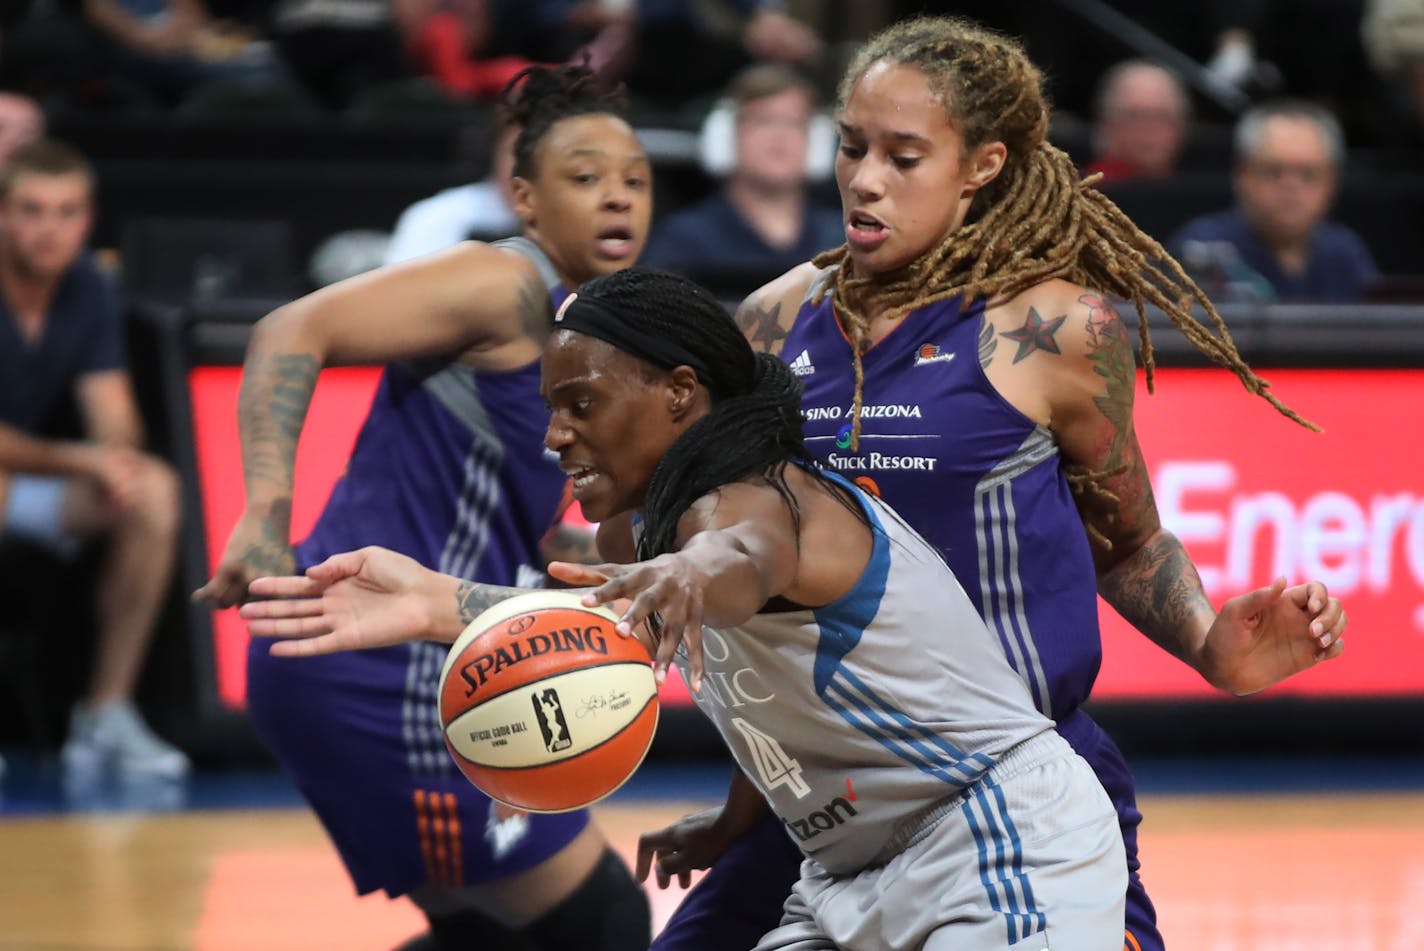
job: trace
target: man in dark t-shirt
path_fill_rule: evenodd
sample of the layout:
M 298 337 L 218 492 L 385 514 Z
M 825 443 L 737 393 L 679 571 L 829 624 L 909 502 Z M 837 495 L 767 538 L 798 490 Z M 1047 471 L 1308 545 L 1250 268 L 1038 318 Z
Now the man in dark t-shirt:
M 0 173 L 0 540 L 22 538 L 65 559 L 89 540 L 102 537 L 108 542 L 96 590 L 97 654 L 87 695 L 74 707 L 62 758 L 66 770 L 78 779 L 116 768 L 121 774 L 179 778 L 189 770 L 186 756 L 153 734 L 132 705 L 136 682 L 172 572 L 179 518 L 179 486 L 170 466 L 142 451 L 142 426 L 124 356 L 120 307 L 113 289 L 83 252 L 92 219 L 93 171 L 81 155 L 62 143 L 41 141 L 16 151 Z M 70 441 L 46 437 L 46 424 L 71 397 L 84 424 L 84 438 Z
M 1359 301 L 1379 273 L 1370 252 L 1357 233 L 1327 217 L 1336 192 L 1340 166 L 1344 158 L 1344 143 L 1338 122 L 1322 108 L 1312 103 L 1285 100 L 1256 106 L 1237 123 L 1234 185 L 1238 201 L 1234 208 L 1198 217 L 1187 223 L 1168 244 L 1173 252 L 1210 287 L 1215 271 L 1231 285 L 1251 290 L 1255 299 L 1307 302 Z

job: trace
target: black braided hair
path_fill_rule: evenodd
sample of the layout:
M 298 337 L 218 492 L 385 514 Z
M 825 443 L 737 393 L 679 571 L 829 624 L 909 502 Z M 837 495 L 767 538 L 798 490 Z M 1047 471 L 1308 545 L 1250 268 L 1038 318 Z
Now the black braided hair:
M 626 106 L 622 88 L 606 91 L 595 73 L 583 65 L 565 64 L 557 66 L 533 65 L 522 70 L 511 79 L 502 92 L 498 106 L 499 121 L 504 125 L 517 125 L 520 130 L 514 145 L 514 175 L 530 180 L 536 173 L 534 151 L 544 136 L 558 121 L 580 115 L 607 114 L 623 118 Z
M 730 315 L 709 292 L 688 279 L 666 272 L 636 267 L 599 277 L 579 287 L 579 297 L 595 299 L 647 334 L 675 338 L 710 369 L 698 379 L 711 392 L 712 411 L 691 425 L 669 448 L 655 469 L 645 498 L 638 556 L 644 560 L 673 549 L 678 521 L 692 503 L 720 487 L 756 475 L 777 490 L 787 504 L 799 538 L 799 508 L 784 475 L 786 464 L 797 461 L 818 475 L 819 467 L 806 448 L 802 431 L 801 382 L 784 363 L 768 354 L 754 352 Z

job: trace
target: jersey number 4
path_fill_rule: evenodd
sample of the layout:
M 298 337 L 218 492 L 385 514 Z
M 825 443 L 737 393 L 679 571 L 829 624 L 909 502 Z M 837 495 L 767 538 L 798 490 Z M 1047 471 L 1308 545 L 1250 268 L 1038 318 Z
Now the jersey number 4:
M 810 788 L 803 778 L 800 763 L 789 755 L 775 738 L 742 719 L 735 717 L 730 721 L 744 739 L 750 752 L 753 763 L 764 790 L 769 791 L 780 785 L 785 785 L 798 799 L 810 795 Z

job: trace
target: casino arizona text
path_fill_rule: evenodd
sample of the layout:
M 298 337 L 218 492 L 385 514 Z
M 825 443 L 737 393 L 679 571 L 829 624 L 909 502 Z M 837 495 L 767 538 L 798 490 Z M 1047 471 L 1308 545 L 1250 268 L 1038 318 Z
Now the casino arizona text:
M 608 645 L 600 624 L 586 627 L 574 627 L 523 636 L 509 644 L 502 645 L 475 657 L 461 668 L 460 675 L 467 684 L 466 698 L 471 697 L 486 683 L 489 677 L 515 664 L 551 652 L 588 651 L 607 656 Z

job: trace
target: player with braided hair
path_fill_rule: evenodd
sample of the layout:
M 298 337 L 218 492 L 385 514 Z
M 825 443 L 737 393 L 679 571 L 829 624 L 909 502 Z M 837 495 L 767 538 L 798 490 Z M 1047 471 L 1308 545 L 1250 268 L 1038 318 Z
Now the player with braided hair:
M 682 635 L 690 651 L 678 661 L 708 715 L 806 858 L 781 924 L 754 945 L 760 951 L 846 948 L 859 950 L 1108 948 L 1121 936 L 1126 870 L 1116 813 L 1088 765 L 1051 726 L 937 551 L 883 503 L 808 459 L 800 418 L 800 386 L 790 367 L 751 348 L 716 299 L 681 277 L 634 270 L 590 280 L 561 308 L 543 357 L 543 393 L 553 409 L 546 444 L 557 453 L 607 552 L 631 556 L 635 533 L 620 513 L 641 513 L 638 563 L 589 566 L 555 563 L 549 571 L 571 584 L 595 586 L 583 603 L 627 602 L 617 629 L 648 637 L 644 623 L 658 617 L 661 635 L 648 638 L 661 667 Z M 260 579 L 253 591 L 289 600 L 252 602 L 242 609 L 256 635 L 299 638 L 279 648 L 296 654 L 365 647 L 419 637 L 453 641 L 464 626 L 452 596 L 457 582 L 386 550 L 371 548 L 336 556 L 299 578 Z M 722 948 L 751 947 L 724 933 Z
M 805 384 L 807 444 L 825 463 L 885 499 L 942 552 L 1041 709 L 1093 768 L 1118 809 L 1129 869 L 1124 946 L 1129 951 L 1161 951 L 1163 941 L 1139 872 L 1134 781 L 1115 743 L 1082 710 L 1099 668 L 1098 594 L 1141 631 L 1226 693 L 1249 694 L 1341 653 L 1345 613 L 1319 582 L 1287 587 L 1284 579 L 1213 608 L 1185 549 L 1161 524 L 1133 424 L 1135 365 L 1129 334 L 1109 300 L 1130 299 L 1138 311 L 1142 356 L 1151 385 L 1152 353 L 1142 309 L 1157 306 L 1202 351 L 1298 423 L 1240 357 L 1213 306 L 1156 241 L 1145 235 L 1046 141 L 1049 113 L 1039 73 L 1017 42 L 959 18 L 922 18 L 895 25 L 870 40 L 849 65 L 839 94 L 841 145 L 836 166 L 848 241 L 753 294 L 737 317 L 754 344 L 785 359 Z M 747 945 L 779 920 L 777 874 L 787 888 L 795 879 L 799 857 L 776 821 L 753 822 L 756 798 L 739 777 L 726 806 L 690 817 L 641 839 L 640 867 L 653 860 L 660 884 L 713 865 L 655 942 L 658 951 L 688 951 Z M 1193 303 L 1206 310 L 1208 324 L 1192 317 Z
M 788 502 L 793 524 L 798 512 L 784 478 L 785 462 L 814 463 L 802 440 L 800 409 L 801 388 L 795 376 L 776 360 L 745 359 L 746 341 L 738 332 L 728 336 L 729 321 L 687 318 L 689 299 L 705 314 L 715 313 L 716 303 L 704 289 L 661 272 L 637 268 L 613 274 L 592 286 L 599 300 L 617 307 L 624 320 L 649 336 L 680 340 L 678 344 L 704 356 L 696 367 L 702 382 L 716 398 L 711 412 L 698 422 L 661 457 L 647 490 L 638 557 L 645 559 L 670 549 L 679 516 L 692 502 L 725 483 L 742 477 L 748 471 L 768 469 L 764 477 Z M 585 304 L 594 299 L 588 292 L 579 291 Z
M 245 601 L 252 578 L 311 565 L 360 544 L 381 544 L 464 579 L 467 608 L 477 608 L 476 581 L 505 585 L 543 576 L 542 539 L 555 521 L 568 481 L 544 450 L 538 355 L 566 288 L 632 264 L 644 246 L 651 210 L 650 163 L 623 116 L 619 96 L 606 94 L 588 69 L 530 67 L 512 82 L 501 105 L 504 120 L 519 126 L 513 192 L 524 235 L 492 244 L 471 243 L 345 281 L 288 304 L 256 324 L 246 359 L 238 406 L 247 504 L 210 582 L 197 593 L 224 606 Z M 435 706 L 441 651 L 423 643 L 319 659 L 272 656 L 256 641 L 248 655 L 248 707 L 260 735 L 318 813 L 361 894 L 382 888 L 393 897 L 409 895 L 431 922 L 412 948 L 561 949 L 569 947 L 642 951 L 650 938 L 647 898 L 584 811 L 555 816 L 529 815 L 494 804 L 469 784 L 449 760 Z M 318 373 L 325 365 L 384 363 L 386 367 L 348 465 L 310 536 L 293 550 L 288 540 L 295 450 Z

